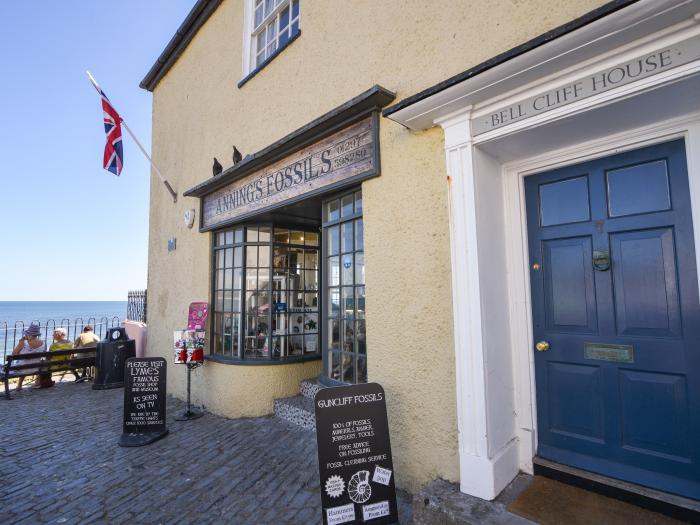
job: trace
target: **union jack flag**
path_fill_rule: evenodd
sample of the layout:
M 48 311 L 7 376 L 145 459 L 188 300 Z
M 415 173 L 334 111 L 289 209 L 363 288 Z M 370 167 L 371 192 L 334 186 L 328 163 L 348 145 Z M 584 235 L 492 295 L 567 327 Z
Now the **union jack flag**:
M 106 136 L 106 142 L 104 152 L 103 164 L 105 169 L 119 176 L 123 166 L 123 151 L 121 127 L 122 119 L 114 108 L 101 88 L 97 87 L 102 99 L 102 106 L 104 114 L 104 124 Z

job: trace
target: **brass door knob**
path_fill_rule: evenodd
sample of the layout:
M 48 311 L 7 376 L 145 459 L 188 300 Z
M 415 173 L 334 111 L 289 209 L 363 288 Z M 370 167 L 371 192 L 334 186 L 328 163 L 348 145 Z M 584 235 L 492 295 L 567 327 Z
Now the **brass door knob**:
M 536 343 L 535 347 L 537 351 L 542 352 L 548 351 L 550 348 L 550 344 L 546 341 L 540 341 Z

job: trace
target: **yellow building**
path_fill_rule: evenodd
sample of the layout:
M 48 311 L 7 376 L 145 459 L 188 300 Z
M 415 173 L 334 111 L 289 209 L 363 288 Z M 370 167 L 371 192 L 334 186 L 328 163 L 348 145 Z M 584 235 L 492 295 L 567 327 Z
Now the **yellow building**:
M 230 418 L 271 414 L 275 400 L 298 395 L 301 380 L 318 378 L 323 385 L 378 382 L 386 391 L 397 484 L 414 493 L 436 477 L 459 483 L 465 493 L 492 500 L 518 473 L 563 466 L 700 500 L 700 450 L 690 437 L 700 431 L 698 306 L 697 245 L 700 190 L 699 1 L 478 1 L 424 2 L 402 1 L 199 0 L 141 85 L 153 93 L 153 159 L 178 193 L 176 203 L 152 176 L 149 252 L 149 355 L 171 358 L 172 332 L 184 326 L 190 301 L 209 302 L 208 359 L 193 380 L 193 402 Z M 183 398 L 186 375 L 170 373 L 169 392 Z M 674 358 L 657 359 L 658 348 Z

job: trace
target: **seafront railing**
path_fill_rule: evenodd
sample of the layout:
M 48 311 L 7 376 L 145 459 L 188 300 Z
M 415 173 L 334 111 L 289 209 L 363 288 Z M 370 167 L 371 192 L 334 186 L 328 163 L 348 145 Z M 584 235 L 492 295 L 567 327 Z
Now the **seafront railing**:
M 145 323 L 147 322 L 147 290 L 134 290 L 132 291 L 128 291 L 127 308 L 127 319 L 134 321 L 137 321 Z
M 82 331 L 85 325 L 89 325 L 93 327 L 93 331 L 102 339 L 105 335 L 108 328 L 121 325 L 119 316 L 110 317 L 87 317 L 89 318 L 77 317 L 72 320 L 65 318 L 58 322 L 52 319 L 44 322 L 32 321 L 40 326 L 42 336 L 42 340 L 46 342 L 47 348 L 50 346 L 53 340 L 53 331 L 60 326 L 67 330 L 67 339 L 72 342 Z M 7 355 L 11 353 L 21 338 L 23 332 L 29 325 L 22 321 L 16 321 L 14 325 L 10 325 L 5 321 L 0 321 L 0 346 L 2 349 L 2 363 L 4 363 Z

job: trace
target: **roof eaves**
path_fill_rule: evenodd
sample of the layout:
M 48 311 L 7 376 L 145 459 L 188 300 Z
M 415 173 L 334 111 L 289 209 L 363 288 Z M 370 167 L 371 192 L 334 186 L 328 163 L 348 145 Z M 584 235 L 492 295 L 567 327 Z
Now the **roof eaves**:
M 488 70 L 584 26 L 638 1 L 640 0 L 613 0 L 596 9 L 528 41 L 491 58 L 465 71 L 438 83 L 420 92 L 410 96 L 383 110 L 382 115 L 386 117 L 442 91 L 482 73 Z
M 147 74 L 140 83 L 140 87 L 152 92 L 159 82 L 167 73 L 187 47 L 198 31 L 202 27 L 217 8 L 221 4 L 222 0 L 198 0 Z

